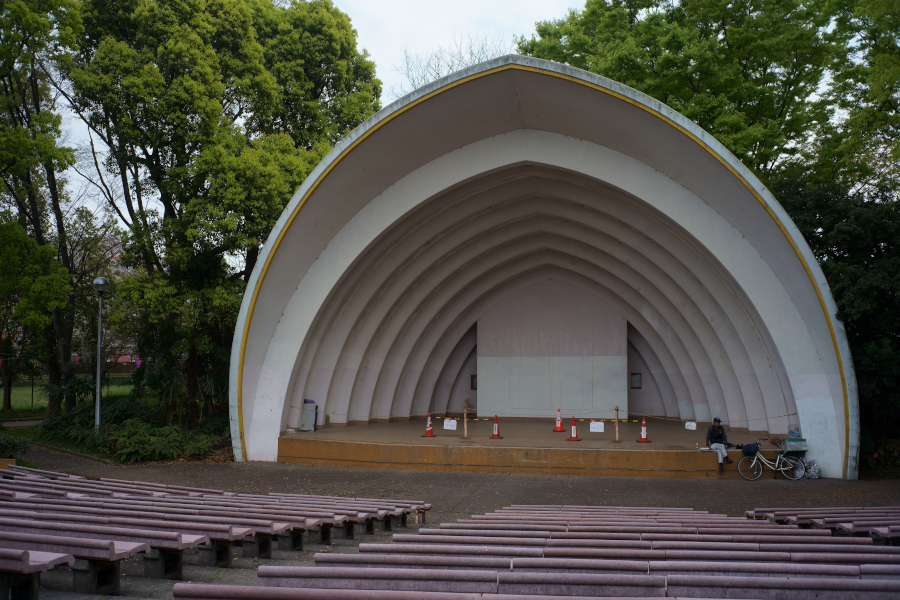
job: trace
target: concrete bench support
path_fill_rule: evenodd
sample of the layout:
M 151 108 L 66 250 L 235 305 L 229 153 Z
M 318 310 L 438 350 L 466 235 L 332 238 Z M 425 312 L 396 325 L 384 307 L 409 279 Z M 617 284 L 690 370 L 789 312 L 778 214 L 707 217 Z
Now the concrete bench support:
M 339 525 L 333 526 L 331 531 L 332 539 L 354 539 L 353 523 L 347 522 Z
M 263 558 L 268 559 L 272 558 L 272 536 L 265 534 L 255 534 L 257 535 L 245 537 L 242 541 L 243 558 Z
M 86 559 L 76 559 L 72 567 L 73 575 L 73 589 L 75 593 L 103 595 L 118 595 L 120 588 L 120 561 L 109 561 Z
M 374 519 L 373 522 L 374 532 L 386 531 L 391 531 L 392 519 L 391 515 L 386 515 L 381 519 Z
M 291 530 L 284 532 L 278 536 L 278 550 L 283 551 L 303 551 L 303 530 Z
M 0 599 L 5 600 L 38 600 L 39 595 L 40 573 L 23 574 L 15 573 L 0 573 Z
M 324 524 L 320 526 L 320 533 L 319 537 L 320 539 L 320 543 L 324 545 L 330 545 L 332 542 L 332 526 Z
M 199 546 L 199 565 L 209 567 L 228 568 L 232 566 L 231 543 L 226 541 L 213 540 L 207 545 Z
M 144 576 L 149 578 L 162 579 L 183 580 L 183 551 L 179 550 L 151 549 L 150 553 L 145 555 L 143 560 L 144 570 Z

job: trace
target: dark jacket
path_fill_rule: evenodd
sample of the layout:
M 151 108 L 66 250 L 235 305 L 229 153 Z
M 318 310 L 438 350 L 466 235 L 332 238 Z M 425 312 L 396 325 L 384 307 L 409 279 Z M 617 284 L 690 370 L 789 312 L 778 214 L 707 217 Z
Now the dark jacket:
M 718 443 L 727 444 L 727 436 L 723 427 L 712 425 L 707 429 L 706 440 L 706 446 L 708 447 L 714 443 Z

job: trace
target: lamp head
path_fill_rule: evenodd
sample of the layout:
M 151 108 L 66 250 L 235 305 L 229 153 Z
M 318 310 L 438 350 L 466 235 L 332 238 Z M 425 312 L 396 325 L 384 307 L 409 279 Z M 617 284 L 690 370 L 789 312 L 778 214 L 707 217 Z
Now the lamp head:
M 101 294 L 108 290 L 110 286 L 110 283 L 108 279 L 104 277 L 97 277 L 93 282 L 93 287 L 98 294 Z

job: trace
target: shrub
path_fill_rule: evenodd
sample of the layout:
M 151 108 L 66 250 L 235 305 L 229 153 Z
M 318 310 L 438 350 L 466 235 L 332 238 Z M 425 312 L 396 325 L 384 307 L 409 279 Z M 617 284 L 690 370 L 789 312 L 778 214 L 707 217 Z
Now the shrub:
M 15 457 L 15 455 L 21 454 L 27 451 L 29 446 L 28 442 L 25 438 L 20 438 L 4 434 L 0 434 L 0 458 L 5 458 L 10 459 Z
M 139 400 L 127 396 L 102 407 L 101 423 L 102 427 L 99 433 L 94 430 L 94 404 L 86 402 L 80 403 L 69 414 L 59 414 L 44 422 L 41 428 L 41 434 L 44 438 L 73 441 L 85 447 L 97 449 L 109 454 L 117 461 L 127 463 L 151 460 L 169 460 L 184 456 L 201 458 L 213 452 L 221 443 L 221 437 L 215 434 L 227 429 L 228 417 L 211 419 L 197 432 L 188 431 L 176 425 L 157 426 L 147 420 L 147 410 Z
M 147 460 L 169 460 L 183 456 L 203 457 L 212 452 L 221 441 L 218 437 L 200 433 L 189 432 L 176 425 L 155 427 L 140 419 L 128 419 L 120 425 L 111 425 L 107 431 L 106 438 L 107 448 L 118 462 L 135 462 Z

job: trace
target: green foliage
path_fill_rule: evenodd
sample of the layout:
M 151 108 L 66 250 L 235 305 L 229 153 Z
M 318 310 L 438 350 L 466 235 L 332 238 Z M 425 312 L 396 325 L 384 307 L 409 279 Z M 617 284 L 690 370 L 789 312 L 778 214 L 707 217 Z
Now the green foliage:
M 41 428 L 42 439 L 72 442 L 82 447 L 108 455 L 120 462 L 127 463 L 151 460 L 169 460 L 181 457 L 191 457 L 202 458 L 217 449 L 222 443 L 220 432 L 208 427 L 198 431 L 190 431 L 176 425 L 158 425 L 153 419 L 146 405 L 132 397 L 127 397 L 103 406 L 101 417 L 102 427 L 98 434 L 94 428 L 94 404 L 87 402 L 79 403 L 73 411 L 66 415 L 59 414 L 44 422 Z
M 15 458 L 15 456 L 27 452 L 29 445 L 28 440 L 23 438 L 15 437 L 0 433 L 0 458 Z
M 118 425 L 110 427 L 105 438 L 105 444 L 110 454 L 118 461 L 127 463 L 148 460 L 171 460 L 182 456 L 193 457 L 203 457 L 215 450 L 221 441 L 218 437 L 196 432 L 189 432 L 176 425 L 155 427 L 139 419 L 129 419 Z
M 30 354 L 40 330 L 51 324 L 50 314 L 52 310 L 64 307 L 71 289 L 67 270 L 58 264 L 52 248 L 39 245 L 27 235 L 25 228 L 10 218 L 8 214 L 0 213 L 0 315 L 0 355 L 3 359 L 0 369 L 0 379 L 3 385 L 3 411 L 12 410 L 11 399 L 13 382 L 27 370 L 34 367 L 33 362 L 26 357 Z
M 786 177 L 771 184 L 771 189 L 800 229 L 820 263 L 837 305 L 837 318 L 843 321 L 854 361 L 859 396 L 861 426 L 876 441 L 892 436 L 900 419 L 900 315 L 900 207 L 896 193 L 885 189 L 854 193 L 837 183 L 812 183 L 802 177 Z
M 40 246 L 27 235 L 27 231 L 7 214 L 0 213 L 0 254 L 3 258 L 0 264 L 0 326 L 6 327 L 8 322 L 15 321 L 23 326 L 35 329 L 48 325 L 50 321 L 49 312 L 65 305 L 70 289 L 68 272 L 57 263 L 54 250 L 47 246 Z
M 109 322 L 115 330 L 126 333 L 145 362 L 143 382 L 157 396 L 165 424 L 192 427 L 222 411 L 227 392 L 230 346 L 243 291 L 262 245 L 295 190 L 336 141 L 378 109 L 381 90 L 372 61 L 356 47 L 356 35 L 348 17 L 327 0 L 297 1 L 281 7 L 267 0 L 83 0 L 83 26 L 72 55 L 59 57 L 56 64 L 73 85 L 63 92 L 107 152 L 98 159 L 123 182 L 122 194 L 107 198 L 128 228 L 122 263 L 133 271 L 117 282 Z
M 737 2 L 688 0 L 676 3 L 660 0 L 588 0 L 583 11 L 571 11 L 565 19 L 537 23 L 537 36 L 518 40 L 521 53 L 562 62 L 614 79 L 656 98 L 703 127 L 758 173 L 765 176 L 787 158 L 795 156 L 813 134 L 816 124 L 827 121 L 831 113 L 828 105 L 814 96 L 830 65 L 842 53 L 843 36 L 829 31 L 830 16 L 823 1 L 802 3 L 797 0 L 741 0 Z
M 828 98 L 847 116 L 838 126 L 827 128 L 822 133 L 813 158 L 818 173 L 826 173 L 852 187 L 866 186 L 873 188 L 887 185 L 900 190 L 900 81 L 900 5 L 894 0 L 858 0 L 846 3 L 839 14 L 836 29 L 852 39 L 850 51 L 842 56 Z

